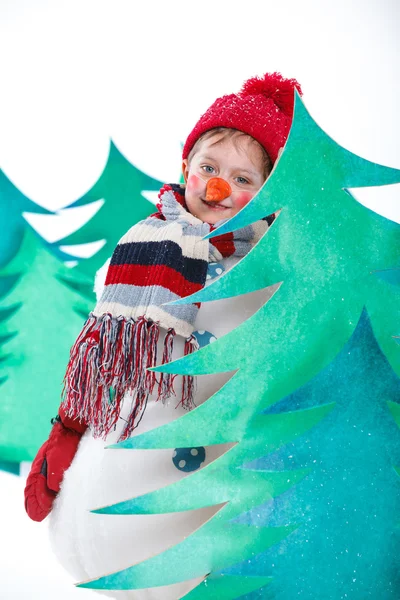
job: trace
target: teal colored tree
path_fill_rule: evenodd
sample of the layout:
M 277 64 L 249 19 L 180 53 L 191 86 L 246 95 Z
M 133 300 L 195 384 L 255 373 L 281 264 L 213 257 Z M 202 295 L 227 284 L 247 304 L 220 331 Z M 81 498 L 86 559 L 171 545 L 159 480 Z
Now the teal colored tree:
M 8 263 L 14 256 L 20 246 L 22 238 L 26 229 L 30 227 L 25 218 L 24 212 L 33 215 L 54 215 L 54 213 L 42 207 L 35 203 L 22 193 L 0 169 L 0 268 Z M 42 240 L 43 245 L 51 250 L 54 256 L 63 261 L 69 261 L 74 259 L 74 257 L 61 250 L 54 244 L 49 244 L 44 238 Z
M 365 311 L 354 333 L 337 357 L 311 381 L 266 411 L 270 415 L 285 414 L 332 402 L 336 405 L 329 415 L 309 432 L 270 455 L 251 463 L 249 467 L 266 471 L 310 469 L 310 475 L 276 499 L 241 516 L 238 522 L 252 526 L 278 527 L 291 522 L 302 523 L 290 536 L 253 559 L 228 570 L 225 574 L 254 576 L 267 575 L 273 577 L 270 586 L 262 592 L 248 596 L 248 600 L 257 598 L 290 600 L 299 597 L 309 600 L 316 598 L 363 598 L 397 599 L 400 591 L 400 573 L 397 560 L 400 543 L 399 517 L 400 513 L 400 479 L 395 467 L 400 464 L 400 431 L 392 415 L 400 414 L 400 382 L 377 343 Z
M 3 471 L 16 475 L 20 475 L 20 464 L 19 462 L 7 461 L 0 461 L 0 470 Z
M 52 213 L 36 204 L 21 192 L 17 188 L 4 173 L 0 169 L 0 267 L 6 265 L 15 255 L 19 247 L 27 225 L 22 213 L 27 212 L 42 214 L 52 214 Z
M 94 511 L 106 514 L 149 514 L 191 510 L 215 505 L 216 515 L 186 539 L 161 554 L 119 572 L 80 585 L 98 589 L 139 589 L 205 577 L 203 583 L 185 597 L 190 600 L 232 599 L 268 584 L 260 597 L 293 598 L 289 583 L 285 589 L 281 578 L 295 566 L 291 544 L 307 532 L 306 513 L 299 508 L 323 476 L 324 437 L 327 433 L 350 443 L 346 464 L 342 464 L 346 446 L 328 457 L 335 465 L 334 477 L 361 476 L 365 484 L 356 491 L 348 490 L 348 496 L 360 512 L 371 506 L 371 485 L 377 470 L 384 464 L 379 495 L 398 493 L 392 457 L 369 449 L 370 463 L 350 450 L 360 448 L 359 433 L 343 426 L 348 415 L 357 416 L 357 424 L 364 425 L 359 396 L 351 405 L 335 393 L 342 354 L 354 348 L 354 362 L 348 360 L 344 380 L 354 390 L 352 377 L 359 363 L 366 370 L 377 391 L 383 387 L 380 369 L 386 364 L 385 376 L 392 375 L 386 398 L 377 400 L 372 415 L 383 414 L 384 423 L 375 423 L 374 435 L 385 446 L 387 436 L 399 434 L 384 402 L 395 402 L 400 370 L 400 349 L 394 338 L 400 331 L 400 288 L 382 273 L 399 267 L 400 226 L 361 206 L 346 189 L 400 182 L 400 171 L 373 164 L 341 148 L 314 122 L 296 93 L 294 121 L 284 152 L 260 193 L 242 211 L 208 237 L 238 229 L 272 213 L 280 214 L 258 245 L 232 269 L 208 287 L 179 303 L 215 300 L 274 286 L 274 295 L 258 312 L 229 334 L 193 354 L 154 370 L 183 374 L 234 373 L 228 383 L 202 405 L 180 419 L 114 446 L 121 449 L 182 448 L 232 443 L 231 449 L 212 463 L 172 485 L 149 494 Z M 318 521 L 323 508 L 309 498 L 317 547 L 327 530 L 341 524 L 342 515 L 334 513 L 328 524 Z M 312 435 L 311 456 L 299 453 L 295 463 L 268 463 L 291 445 L 301 448 Z M 316 585 L 319 562 L 318 552 L 312 553 L 301 564 L 310 571 L 305 585 Z M 388 538 L 380 532 L 375 538 L 382 546 L 376 550 L 383 556 L 398 538 Z M 384 504 L 392 520 L 383 530 L 393 529 L 398 506 L 395 499 Z M 263 560 L 282 548 L 278 574 Z M 388 585 L 390 564 L 380 560 L 378 577 Z M 341 571 L 335 581 L 330 571 L 332 586 L 344 581 L 349 573 Z M 357 600 L 365 599 L 365 588 L 354 586 Z M 358 516 L 354 523 L 355 544 L 360 538 Z M 294 502 L 285 515 L 278 507 Z M 336 587 L 327 598 L 341 598 Z M 374 402 L 372 389 L 367 399 L 369 408 Z M 391 598 L 386 585 L 382 598 Z M 333 387 L 327 395 L 323 382 Z M 360 580 L 368 585 L 368 577 L 365 573 Z M 367 560 L 360 569 L 372 568 Z M 379 520 L 375 533 L 382 524 L 382 510 Z M 303 581 L 297 572 L 296 582 Z
M 163 183 L 145 174 L 128 161 L 111 140 L 109 156 L 103 172 L 98 180 L 86 194 L 67 208 L 73 208 L 85 205 L 101 199 L 105 201 L 103 205 L 88 223 L 72 234 L 57 242 L 56 246 L 62 246 L 64 251 L 68 253 L 67 246 L 89 243 L 104 239 L 107 241 L 102 248 L 90 258 L 80 260 L 77 269 L 93 278 L 96 272 L 106 261 L 111 255 L 119 240 L 129 227 L 150 215 L 155 209 L 154 205 L 144 198 L 142 191 L 158 191 Z
M 51 427 L 50 421 L 57 413 L 60 401 L 65 365 L 68 361 L 69 350 L 93 304 L 93 292 L 88 292 L 89 281 L 81 275 L 73 280 L 70 271 L 44 248 L 38 236 L 26 229 L 22 243 L 16 255 L 0 273 L 0 461 L 13 462 L 32 460 L 40 446 L 47 437 Z

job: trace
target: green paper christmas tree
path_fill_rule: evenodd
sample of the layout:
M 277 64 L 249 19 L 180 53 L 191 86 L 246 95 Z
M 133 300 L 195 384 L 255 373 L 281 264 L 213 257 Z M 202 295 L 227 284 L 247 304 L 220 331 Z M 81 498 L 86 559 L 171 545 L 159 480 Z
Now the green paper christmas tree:
M 48 435 L 51 417 L 55 416 L 60 399 L 61 385 L 69 349 L 94 303 L 93 280 L 96 270 L 103 264 L 126 229 L 155 210 L 154 205 L 142 198 L 140 193 L 145 190 L 158 190 L 161 183 L 147 176 L 131 165 L 111 142 L 107 164 L 100 178 L 90 191 L 70 207 L 84 206 L 95 200 L 104 199 L 105 203 L 98 213 L 82 228 L 55 245 L 35 236 L 22 213 L 54 214 L 32 202 L 0 171 L 0 267 L 4 267 L 0 274 L 0 386 L 4 396 L 0 410 L 0 460 L 0 468 L 16 473 L 19 469 L 18 461 L 32 459 L 38 447 Z M 59 262 L 75 258 L 58 244 L 77 244 L 95 241 L 106 237 L 107 243 L 94 257 L 82 260 L 79 269 L 65 269 Z M 33 384 L 39 389 L 45 380 L 40 379 L 44 369 L 36 369 L 37 365 L 45 365 L 49 342 L 51 347 L 57 349 L 57 358 L 54 370 L 49 374 L 49 382 L 44 384 L 46 391 L 41 400 L 33 393 L 23 414 L 18 418 L 18 412 L 25 403 L 24 395 L 33 391 Z M 30 324 L 35 317 L 34 305 L 52 303 L 56 310 L 50 312 L 36 336 L 27 336 L 26 331 L 36 331 Z M 37 362 L 27 359 L 29 344 Z M 64 314 L 57 314 L 58 307 L 64 308 Z M 40 406 L 42 411 L 40 418 L 35 420 Z M 34 377 L 28 375 L 32 366 Z M 46 249 L 55 257 L 53 261 Z M 52 297 L 59 300 L 54 305 Z M 25 242 L 20 246 L 27 231 Z M 15 298 L 20 298 L 20 306 Z
M 81 587 L 104 589 L 138 589 L 180 582 L 203 576 L 205 581 L 185 597 L 189 600 L 233 599 L 268 583 L 266 590 L 276 590 L 257 597 L 291 599 L 298 596 L 279 595 L 282 583 L 271 573 L 242 569 L 243 562 L 257 562 L 257 557 L 280 546 L 283 550 L 282 564 L 293 565 L 293 556 L 285 550 L 304 527 L 301 515 L 293 507 L 293 518 L 282 523 L 245 521 L 245 516 L 263 505 L 294 497 L 314 476 L 314 463 L 300 465 L 294 469 L 269 469 L 257 461 L 314 434 L 322 446 L 324 432 L 338 407 L 334 392 L 299 408 L 291 403 L 289 410 L 273 412 L 273 407 L 307 385 L 321 385 L 315 378 L 333 363 L 355 333 L 364 313 L 373 333 L 374 344 L 357 342 L 354 351 L 364 356 L 363 367 L 373 381 L 380 382 L 380 361 L 374 359 L 377 347 L 393 377 L 393 392 L 400 376 L 400 349 L 394 337 L 400 333 L 400 288 L 381 273 L 399 268 L 400 226 L 361 206 L 346 189 L 400 182 L 400 171 L 366 161 L 336 144 L 313 120 L 296 93 L 294 120 L 285 149 L 270 178 L 250 204 L 208 237 L 244 227 L 274 212 L 280 214 L 259 244 L 230 271 L 202 291 L 177 303 L 217 300 L 275 286 L 273 297 L 253 316 L 227 335 L 193 354 L 154 370 L 173 373 L 203 375 L 220 372 L 235 372 L 228 383 L 202 405 L 178 420 L 115 445 L 121 449 L 182 448 L 232 443 L 231 449 L 212 463 L 172 485 L 137 498 L 95 511 L 104 514 L 149 514 L 175 512 L 215 506 L 215 516 L 186 539 L 161 554 L 119 572 L 85 583 Z M 367 484 L 357 498 L 349 491 L 360 511 L 371 492 Z M 372 466 L 364 461 L 362 472 L 370 485 L 374 467 L 381 464 L 382 456 Z M 312 554 L 304 568 L 318 569 L 318 553 Z M 380 495 L 398 490 L 394 482 L 380 491 Z M 342 599 L 337 590 L 327 590 L 327 598 Z M 338 457 L 336 477 L 343 477 L 343 468 Z M 356 466 L 360 457 L 348 456 L 349 465 Z M 341 419 L 334 430 L 340 440 Z M 350 366 L 345 373 L 354 387 Z M 319 596 L 307 589 L 307 600 Z M 387 473 L 392 459 L 384 456 Z M 390 404 L 391 412 L 398 414 L 398 405 Z M 396 402 L 394 394 L 383 400 Z M 331 528 L 341 522 L 332 519 Z M 243 588 L 237 586 L 241 575 Z M 357 600 L 366 598 L 358 592 Z M 361 411 L 358 401 L 356 415 Z
M 18 462 L 8 461 L 0 461 L 0 470 L 6 472 L 19 476 L 20 474 L 20 465 Z M 0 384 L 1 386 L 1 381 Z
M 36 204 L 21 192 L 17 188 L 4 173 L 0 169 L 0 268 L 5 265 L 13 258 L 19 247 L 27 225 L 22 213 L 27 212 L 46 215 L 52 213 Z
M 250 464 L 251 468 L 269 471 L 310 469 L 309 475 L 273 502 L 268 502 L 241 516 L 240 523 L 260 527 L 277 527 L 285 523 L 297 522 L 301 524 L 289 537 L 255 557 L 227 570 L 224 575 L 271 576 L 272 580 L 267 590 L 245 597 L 290 600 L 297 597 L 334 599 L 344 597 L 360 600 L 366 598 L 397 599 L 400 588 L 400 576 L 397 559 L 400 542 L 399 516 L 400 512 L 400 479 L 395 467 L 400 464 L 400 430 L 393 417 L 400 412 L 400 378 L 394 373 L 376 341 L 368 316 L 365 310 L 352 337 L 332 363 L 308 383 L 266 411 L 271 416 L 334 402 L 334 409 L 310 431 L 277 451 Z
M 25 215 L 44 215 L 44 219 L 49 215 L 54 217 L 54 213 L 35 203 L 22 193 L 0 169 L 0 268 L 5 265 L 13 258 L 19 247 L 26 228 L 30 226 L 25 218 Z M 75 260 L 75 257 L 64 252 L 57 246 L 42 238 L 42 242 L 45 247 L 49 248 L 53 255 L 62 261 L 68 261 Z
M 81 275 L 78 279 L 73 279 L 70 271 L 44 248 L 39 238 L 27 228 L 21 245 L 15 257 L 0 272 L 0 380 L 0 460 L 11 462 L 29 461 L 33 459 L 39 447 L 47 437 L 51 427 L 50 420 L 56 416 L 60 402 L 63 378 L 71 347 L 93 305 L 93 293 L 88 291 L 89 281 Z
M 63 252 L 68 252 L 67 247 L 75 245 L 91 243 L 105 238 L 106 242 L 101 249 L 90 258 L 80 260 L 76 268 L 94 279 L 95 272 L 107 261 L 119 240 L 129 227 L 150 215 L 155 209 L 154 205 L 144 198 L 142 191 L 158 191 L 163 183 L 145 174 L 129 162 L 119 151 L 111 140 L 109 157 L 103 172 L 93 187 L 81 198 L 67 207 L 70 208 L 79 207 L 100 199 L 104 199 L 104 204 L 90 221 L 76 232 L 57 242 L 57 246 L 62 246 Z

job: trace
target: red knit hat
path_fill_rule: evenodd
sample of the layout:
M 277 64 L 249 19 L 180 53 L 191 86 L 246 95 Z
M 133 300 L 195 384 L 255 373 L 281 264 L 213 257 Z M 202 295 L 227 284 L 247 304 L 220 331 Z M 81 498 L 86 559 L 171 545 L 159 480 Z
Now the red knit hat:
M 233 128 L 243 132 L 254 138 L 263 146 L 273 163 L 276 159 L 280 148 L 285 144 L 291 125 L 293 113 L 295 87 L 302 94 L 300 84 L 294 79 L 286 79 L 279 73 L 275 72 L 271 74 L 267 73 L 262 77 L 255 77 L 246 81 L 238 94 L 230 94 L 217 99 L 201 117 L 188 137 L 183 149 L 183 159 L 186 159 L 199 137 L 208 130 L 219 127 Z

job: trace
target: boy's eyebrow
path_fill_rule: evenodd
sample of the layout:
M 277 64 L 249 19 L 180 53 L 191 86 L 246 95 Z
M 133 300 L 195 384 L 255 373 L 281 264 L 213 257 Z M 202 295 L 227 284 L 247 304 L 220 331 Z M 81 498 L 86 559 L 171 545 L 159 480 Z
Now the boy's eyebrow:
M 202 155 L 200 154 L 199 158 L 203 160 L 215 161 L 215 158 L 207 156 L 208 155 Z
M 236 170 L 247 173 L 253 175 L 257 175 L 258 173 L 257 171 L 253 170 L 245 169 L 247 168 L 238 167 Z

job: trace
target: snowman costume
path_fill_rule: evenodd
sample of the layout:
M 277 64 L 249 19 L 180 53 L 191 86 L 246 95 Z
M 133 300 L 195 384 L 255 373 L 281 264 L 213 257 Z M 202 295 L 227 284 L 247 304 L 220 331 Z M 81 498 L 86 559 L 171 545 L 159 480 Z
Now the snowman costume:
M 205 466 L 227 451 L 230 445 L 182 450 L 121 450 L 105 449 L 106 445 L 117 442 L 124 425 L 123 413 L 116 429 L 109 433 L 106 440 L 94 438 L 90 429 L 83 436 L 71 466 L 66 472 L 50 517 L 50 537 L 53 549 L 60 562 L 78 583 L 122 569 L 160 553 L 183 540 L 216 513 L 214 508 L 161 515 L 136 515 L 122 516 L 91 514 L 90 510 L 122 501 L 168 485 Z M 267 290 L 262 290 L 253 294 L 202 304 L 195 322 L 195 332 L 200 346 L 224 335 L 255 313 L 268 299 Z M 137 435 L 171 421 L 185 414 L 185 409 L 177 404 L 176 396 L 163 404 L 157 400 L 157 394 L 152 393 L 140 424 L 131 435 Z M 182 597 L 200 582 L 201 578 L 193 581 L 144 590 L 118 591 L 103 591 L 105 596 L 122 600 L 176 600 Z M 212 395 L 230 378 L 231 374 L 224 373 L 198 377 L 195 405 L 199 405 Z M 224 271 L 233 267 L 239 259 L 234 256 L 209 265 L 207 286 Z M 109 261 L 97 273 L 95 287 L 97 298 L 101 297 Z M 176 359 L 183 355 L 184 338 L 180 338 L 175 345 L 172 358 Z

